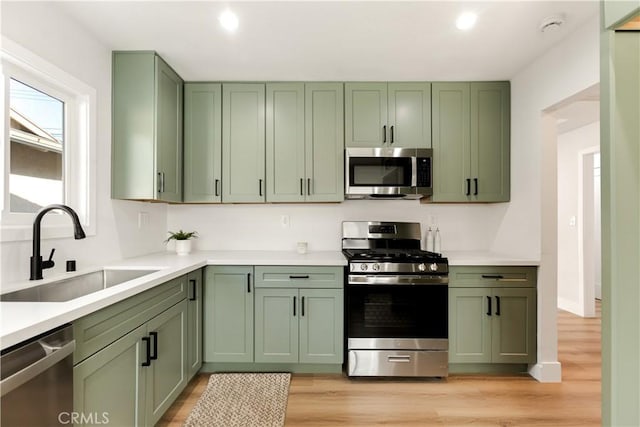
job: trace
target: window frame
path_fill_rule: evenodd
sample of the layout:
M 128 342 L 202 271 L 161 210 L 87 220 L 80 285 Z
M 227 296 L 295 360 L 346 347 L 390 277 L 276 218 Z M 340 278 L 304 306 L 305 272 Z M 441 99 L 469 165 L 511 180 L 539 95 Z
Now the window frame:
M 33 213 L 18 213 L 10 212 L 9 178 L 10 170 L 10 152 L 9 85 L 12 78 L 58 98 L 64 101 L 65 137 L 63 152 L 63 182 L 64 202 L 76 211 L 87 235 L 96 235 L 96 90 L 68 73 L 3 36 L 0 54 L 1 97 L 3 110 L 2 130 L 3 148 L 0 153 L 0 186 L 2 190 L 0 201 L 0 242 L 32 240 Z M 42 239 L 54 238 L 73 237 L 73 228 L 67 215 L 47 215 L 42 222 Z

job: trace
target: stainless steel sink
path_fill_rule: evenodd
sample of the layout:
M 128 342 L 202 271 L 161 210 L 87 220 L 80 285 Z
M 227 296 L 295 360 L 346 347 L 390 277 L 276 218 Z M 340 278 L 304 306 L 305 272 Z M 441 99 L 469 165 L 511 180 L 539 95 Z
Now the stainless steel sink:
M 155 272 L 160 270 L 104 269 L 70 278 L 63 279 L 33 287 L 0 295 L 0 301 L 25 302 L 62 302 L 67 301 L 99 291 Z

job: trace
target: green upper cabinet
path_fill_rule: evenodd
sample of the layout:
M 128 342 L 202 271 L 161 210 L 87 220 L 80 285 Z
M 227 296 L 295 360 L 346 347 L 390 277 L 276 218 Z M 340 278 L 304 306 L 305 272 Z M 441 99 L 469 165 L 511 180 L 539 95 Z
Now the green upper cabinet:
M 154 52 L 138 52 L 113 52 L 112 76 L 113 80 L 112 95 L 112 197 L 119 199 L 154 200 L 177 202 L 182 201 L 182 154 L 183 80 Z
M 265 84 L 223 84 L 222 157 L 222 201 L 232 203 L 264 202 L 266 193 L 265 184 Z
M 344 200 L 344 186 L 343 182 L 344 170 L 343 88 L 341 83 L 273 83 L 266 86 L 266 166 L 267 202 L 338 202 Z
M 200 202 L 211 203 L 221 203 L 222 157 L 222 88 L 220 84 L 212 83 L 185 83 L 184 108 L 184 193 L 183 198 L 184 202 L 196 203 Z
M 391 83 L 377 82 L 375 83 L 345 83 L 345 131 L 346 139 L 344 144 L 348 147 L 370 147 L 431 148 L 431 83 Z
M 510 197 L 510 87 L 509 82 L 479 82 L 477 83 L 433 83 L 432 92 L 433 162 L 434 189 L 432 201 L 437 202 L 507 202 Z
M 204 354 L 203 361 L 208 362 L 253 362 L 253 341 L 254 331 L 253 327 L 254 319 L 253 267 L 247 266 L 210 266 L 205 269 L 205 280 L 203 318 L 203 340 Z
M 305 149 L 304 128 L 305 124 L 304 83 L 275 83 L 266 85 L 266 167 L 267 201 L 280 202 L 300 202 L 305 200 Z

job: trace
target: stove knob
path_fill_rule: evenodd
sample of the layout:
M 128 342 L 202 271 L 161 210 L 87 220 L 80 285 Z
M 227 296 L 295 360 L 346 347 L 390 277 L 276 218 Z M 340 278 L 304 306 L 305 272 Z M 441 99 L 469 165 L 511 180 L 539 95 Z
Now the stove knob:
M 418 265 L 418 270 L 421 271 L 425 271 L 426 269 L 426 267 L 424 263 L 422 263 Z
M 368 265 L 366 264 L 361 264 L 361 269 L 362 271 L 366 271 L 368 267 Z
M 429 265 L 429 269 L 431 272 L 435 272 L 438 271 L 438 267 L 437 263 L 433 263 Z
M 378 263 L 376 263 L 372 265 L 372 269 L 375 271 L 379 271 L 380 269 L 380 267 Z

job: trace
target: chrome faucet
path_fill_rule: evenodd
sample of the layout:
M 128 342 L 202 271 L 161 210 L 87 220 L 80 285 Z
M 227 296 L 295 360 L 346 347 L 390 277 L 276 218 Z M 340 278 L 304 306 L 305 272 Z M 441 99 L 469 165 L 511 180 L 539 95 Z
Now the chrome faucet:
M 48 261 L 43 261 L 40 253 L 41 239 L 41 222 L 44 215 L 49 211 L 58 209 L 64 211 L 72 218 L 74 227 L 74 239 L 82 239 L 86 237 L 81 225 L 78 217 L 75 211 L 66 205 L 58 204 L 53 204 L 40 209 L 36 214 L 33 225 L 33 239 L 32 243 L 33 249 L 32 255 L 30 259 L 30 280 L 38 280 L 43 279 L 42 273 L 43 269 L 52 268 L 55 264 L 52 258 L 54 253 L 55 249 L 52 249 Z

